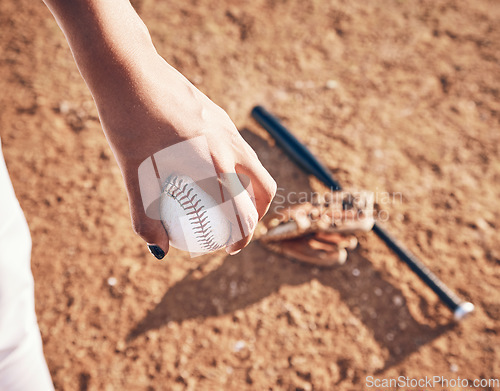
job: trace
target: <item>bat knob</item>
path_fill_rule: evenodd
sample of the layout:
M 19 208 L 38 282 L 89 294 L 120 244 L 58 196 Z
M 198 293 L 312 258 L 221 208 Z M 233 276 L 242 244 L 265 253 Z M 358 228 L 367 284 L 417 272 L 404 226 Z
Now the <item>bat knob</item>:
M 474 305 L 470 302 L 463 302 L 455 309 L 454 314 L 454 318 L 456 321 L 460 321 L 470 313 L 474 311 Z

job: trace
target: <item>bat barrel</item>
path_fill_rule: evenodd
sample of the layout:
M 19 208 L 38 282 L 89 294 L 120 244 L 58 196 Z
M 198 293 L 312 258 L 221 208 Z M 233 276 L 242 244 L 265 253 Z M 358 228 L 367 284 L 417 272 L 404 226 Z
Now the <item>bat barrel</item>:
M 330 171 L 316 159 L 303 143 L 302 143 L 281 124 L 278 119 L 271 114 L 261 106 L 257 106 L 252 109 L 251 115 L 263 128 L 267 130 L 285 152 L 301 167 L 308 173 L 314 175 L 325 184 L 333 190 L 341 190 L 340 184 L 334 180 Z

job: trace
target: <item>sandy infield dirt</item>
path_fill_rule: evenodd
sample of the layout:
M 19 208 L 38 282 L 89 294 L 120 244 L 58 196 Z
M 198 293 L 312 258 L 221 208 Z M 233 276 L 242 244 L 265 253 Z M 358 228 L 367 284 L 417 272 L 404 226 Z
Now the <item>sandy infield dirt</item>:
M 500 2 L 493 0 L 459 1 L 438 0 L 373 2 L 333 0 L 173 1 L 134 0 L 133 4 L 149 28 L 158 51 L 228 113 L 279 184 L 281 195 L 321 190 L 319 183 L 303 174 L 248 115 L 255 104 L 262 104 L 275 113 L 325 162 L 345 188 L 373 190 L 379 194 L 402 194 L 390 200 L 380 198 L 379 208 L 389 213 L 388 227 L 459 295 L 477 305 L 475 315 L 456 326 L 447 309 L 373 234 L 364 235 L 345 265 L 325 270 L 298 264 L 271 253 L 255 242 L 234 258 L 221 252 L 193 259 L 173 249 L 164 261 L 156 261 L 130 227 L 127 199 L 119 170 L 102 133 L 92 98 L 79 74 L 60 29 L 40 0 L 1 0 L 0 5 L 0 135 L 12 180 L 34 237 L 32 267 L 36 283 L 36 307 L 48 363 L 57 390 L 367 390 L 367 376 L 384 379 L 402 376 L 415 379 L 433 376 L 474 379 L 500 378 L 500 248 L 497 231 L 500 219 Z

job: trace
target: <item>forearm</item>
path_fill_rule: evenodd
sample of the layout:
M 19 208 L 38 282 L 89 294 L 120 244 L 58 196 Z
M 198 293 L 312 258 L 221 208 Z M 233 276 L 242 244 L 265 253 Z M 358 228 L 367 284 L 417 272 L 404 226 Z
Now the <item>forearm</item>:
M 146 27 L 131 5 L 128 0 L 44 0 L 66 37 L 80 72 L 88 85 L 95 98 L 99 99 L 101 95 L 105 95 L 110 85 L 114 85 L 113 89 L 118 88 L 135 73 L 140 72 L 141 65 L 148 56 L 157 55 Z

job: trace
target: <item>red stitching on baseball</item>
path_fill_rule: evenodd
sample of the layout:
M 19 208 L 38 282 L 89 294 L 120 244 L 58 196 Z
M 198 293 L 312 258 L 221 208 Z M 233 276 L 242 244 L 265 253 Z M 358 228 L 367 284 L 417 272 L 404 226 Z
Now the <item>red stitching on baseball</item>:
M 186 213 L 186 215 L 194 215 L 188 219 L 193 226 L 193 231 L 200 245 L 208 251 L 212 251 L 222 247 L 222 246 L 215 241 L 211 225 L 203 205 L 198 207 L 198 205 L 201 201 L 196 193 L 191 196 L 193 189 L 187 183 L 181 188 L 184 181 L 176 176 L 175 176 L 168 179 L 164 190 L 176 201 Z M 189 188 L 186 193 L 187 186 Z M 186 200 L 185 202 L 180 202 Z

